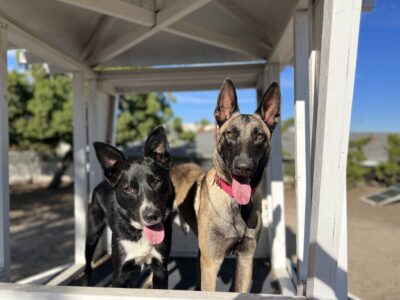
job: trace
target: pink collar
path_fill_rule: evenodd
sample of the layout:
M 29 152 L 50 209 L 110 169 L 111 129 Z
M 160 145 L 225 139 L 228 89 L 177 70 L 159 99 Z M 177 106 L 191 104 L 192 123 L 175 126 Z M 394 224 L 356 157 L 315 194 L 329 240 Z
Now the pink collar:
M 216 174 L 214 176 L 215 181 L 219 187 L 227 193 L 230 197 L 234 198 L 233 196 L 232 189 L 231 185 L 230 185 Z M 255 194 L 256 190 L 256 188 L 252 188 L 251 193 L 252 197 Z

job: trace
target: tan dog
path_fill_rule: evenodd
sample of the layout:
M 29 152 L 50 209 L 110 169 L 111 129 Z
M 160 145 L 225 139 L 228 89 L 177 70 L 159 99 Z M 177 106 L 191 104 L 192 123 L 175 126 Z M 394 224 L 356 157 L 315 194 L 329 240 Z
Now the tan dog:
M 278 84 L 274 82 L 265 93 L 254 115 L 239 114 L 236 92 L 232 82 L 228 79 L 222 84 L 215 111 L 215 117 L 219 128 L 217 136 L 217 144 L 213 154 L 213 168 L 206 173 L 194 164 L 183 164 L 172 169 L 171 176 L 176 194 L 176 204 L 183 219 L 187 222 L 198 237 L 200 253 L 201 291 L 215 291 L 217 275 L 224 257 L 231 252 L 236 253 L 237 259 L 235 291 L 240 292 L 248 292 L 252 274 L 253 262 L 253 256 L 262 226 L 261 211 L 261 195 L 257 190 L 269 157 L 271 134 L 279 119 L 280 113 L 280 90 Z

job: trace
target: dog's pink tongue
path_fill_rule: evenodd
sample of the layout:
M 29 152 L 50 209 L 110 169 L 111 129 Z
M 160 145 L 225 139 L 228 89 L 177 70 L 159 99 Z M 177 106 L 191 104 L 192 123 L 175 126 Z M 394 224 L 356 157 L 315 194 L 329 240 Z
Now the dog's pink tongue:
M 246 205 L 249 203 L 251 196 L 251 188 L 250 184 L 242 183 L 233 178 L 232 183 L 232 192 L 233 196 L 240 205 Z
M 146 238 L 150 244 L 154 245 L 159 244 L 163 241 L 165 235 L 164 230 L 163 224 L 161 223 L 156 224 L 151 226 L 143 226 L 143 233 Z

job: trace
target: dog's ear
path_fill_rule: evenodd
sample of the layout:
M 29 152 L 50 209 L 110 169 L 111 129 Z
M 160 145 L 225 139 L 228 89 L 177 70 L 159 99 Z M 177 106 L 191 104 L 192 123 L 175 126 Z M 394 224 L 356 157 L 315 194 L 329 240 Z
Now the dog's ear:
M 115 147 L 105 143 L 99 142 L 94 142 L 93 144 L 96 154 L 98 160 L 104 172 L 105 177 L 113 184 L 117 183 L 120 173 L 119 166 L 127 159 L 124 155 L 120 150 Z
M 237 99 L 236 91 L 232 81 L 228 77 L 222 84 L 218 98 L 216 107 L 214 113 L 215 118 L 218 126 L 221 127 L 235 112 L 239 112 L 239 109 Z
M 169 169 L 171 168 L 171 158 L 169 152 L 169 145 L 166 134 L 164 128 L 160 125 L 155 128 L 146 140 L 144 150 L 144 156 L 152 158 L 166 168 Z
M 268 127 L 272 132 L 275 127 L 279 122 L 281 102 L 281 97 L 280 88 L 277 82 L 273 82 L 269 87 L 263 96 L 255 113 L 260 115 Z

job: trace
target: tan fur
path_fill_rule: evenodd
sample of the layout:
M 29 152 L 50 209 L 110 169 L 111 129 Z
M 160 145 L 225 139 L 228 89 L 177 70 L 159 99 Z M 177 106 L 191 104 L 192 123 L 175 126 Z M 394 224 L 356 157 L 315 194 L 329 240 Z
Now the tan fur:
M 171 172 L 171 177 L 176 193 L 176 204 L 183 219 L 187 222 L 198 237 L 199 248 L 201 253 L 200 261 L 201 271 L 201 290 L 206 291 L 215 291 L 216 279 L 219 269 L 224 257 L 233 246 L 237 254 L 237 262 L 235 292 L 248 292 L 252 273 L 252 263 L 255 247 L 262 227 L 261 210 L 261 194 L 259 189 L 252 198 L 252 208 L 249 218 L 254 225 L 250 228 L 246 225 L 241 217 L 231 211 L 237 207 L 240 213 L 239 205 L 215 183 L 214 176 L 217 172 L 222 179 L 227 179 L 219 163 L 220 158 L 216 147 L 213 157 L 214 167 L 207 172 L 202 171 L 196 164 L 185 164 L 174 167 Z M 267 127 L 258 116 L 253 115 L 252 122 L 260 122 L 269 140 L 271 134 Z M 228 127 L 229 123 L 238 122 L 235 115 L 220 128 L 220 134 Z

